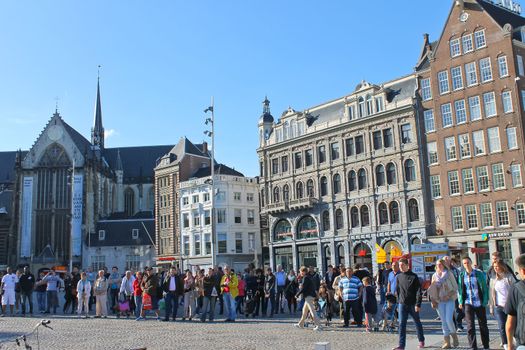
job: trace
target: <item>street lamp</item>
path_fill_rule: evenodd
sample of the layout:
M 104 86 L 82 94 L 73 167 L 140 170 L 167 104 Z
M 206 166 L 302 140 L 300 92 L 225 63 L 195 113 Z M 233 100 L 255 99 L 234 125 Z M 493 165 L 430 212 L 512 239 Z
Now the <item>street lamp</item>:
M 207 136 L 211 138 L 211 158 L 210 162 L 211 166 L 211 197 L 210 195 L 211 201 L 211 257 L 212 267 L 216 266 L 215 247 L 215 226 L 214 203 L 214 199 L 215 195 L 214 188 L 214 149 L 215 151 L 214 143 L 214 139 L 215 135 L 214 130 L 214 100 L 212 96 L 210 106 L 204 110 L 204 114 L 205 113 L 211 112 L 211 117 L 206 118 L 205 125 L 210 124 L 210 130 L 205 130 L 204 133 Z

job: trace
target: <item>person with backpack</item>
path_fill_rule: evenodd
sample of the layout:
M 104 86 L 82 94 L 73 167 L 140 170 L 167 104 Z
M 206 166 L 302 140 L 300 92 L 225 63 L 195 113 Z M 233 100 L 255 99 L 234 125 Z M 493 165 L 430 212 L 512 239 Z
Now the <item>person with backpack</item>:
M 525 350 L 525 254 L 522 254 L 515 260 L 521 280 L 511 286 L 505 305 L 505 313 L 507 314 L 506 331 L 506 336 L 508 340 L 507 350 Z M 513 344 L 513 339 L 517 339 L 517 344 Z
M 463 309 L 465 313 L 467 324 L 467 335 L 470 348 L 477 349 L 475 322 L 475 318 L 477 317 L 484 349 L 489 349 L 489 332 L 487 324 L 486 311 L 489 295 L 485 274 L 481 271 L 473 268 L 472 261 L 469 257 L 465 257 L 462 261 L 464 270 L 459 273 L 458 288 L 458 297 L 459 307 Z

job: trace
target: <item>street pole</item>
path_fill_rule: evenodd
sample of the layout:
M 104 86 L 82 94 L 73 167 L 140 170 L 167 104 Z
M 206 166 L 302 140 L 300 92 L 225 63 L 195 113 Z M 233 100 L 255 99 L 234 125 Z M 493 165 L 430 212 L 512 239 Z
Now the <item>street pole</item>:
M 211 113 L 211 118 L 206 119 L 206 124 L 211 123 L 211 131 L 205 131 L 205 134 L 211 138 L 211 158 L 210 162 L 211 170 L 211 259 L 212 267 L 216 266 L 215 245 L 216 241 L 215 236 L 215 210 L 214 206 L 215 200 L 214 161 L 214 150 L 215 152 L 214 141 L 215 136 L 214 129 L 214 99 L 212 95 L 211 100 L 211 104 L 205 111 L 206 114 L 209 110 Z

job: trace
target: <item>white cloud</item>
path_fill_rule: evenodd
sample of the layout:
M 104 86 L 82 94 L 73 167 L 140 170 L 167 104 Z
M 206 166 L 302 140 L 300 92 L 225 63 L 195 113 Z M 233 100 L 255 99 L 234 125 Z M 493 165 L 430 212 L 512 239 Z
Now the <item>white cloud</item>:
M 111 137 L 120 134 L 114 129 L 107 129 L 109 130 L 105 130 L 104 135 L 104 137 L 106 140 Z

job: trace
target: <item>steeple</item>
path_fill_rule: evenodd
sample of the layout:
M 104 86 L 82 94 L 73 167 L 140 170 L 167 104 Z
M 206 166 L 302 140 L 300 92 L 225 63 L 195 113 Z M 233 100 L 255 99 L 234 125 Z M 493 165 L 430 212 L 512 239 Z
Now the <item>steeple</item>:
M 100 92 L 99 75 L 97 81 L 97 94 L 94 115 L 94 125 L 91 131 L 91 142 L 94 148 L 104 149 L 104 129 L 102 123 L 102 116 L 101 105 Z

